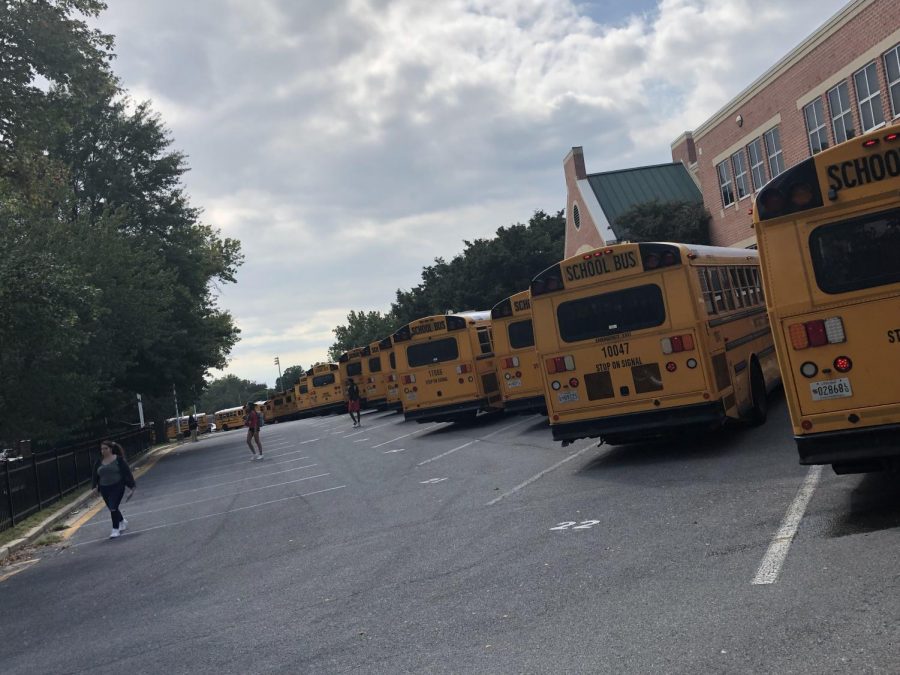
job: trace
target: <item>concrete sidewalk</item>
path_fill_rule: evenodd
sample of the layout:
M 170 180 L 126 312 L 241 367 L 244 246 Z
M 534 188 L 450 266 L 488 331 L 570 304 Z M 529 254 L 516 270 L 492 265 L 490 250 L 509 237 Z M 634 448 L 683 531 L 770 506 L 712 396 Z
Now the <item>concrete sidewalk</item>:
M 0 566 L 16 552 L 32 544 L 41 536 L 61 521 L 82 515 L 74 512 L 81 512 L 93 499 L 92 490 L 88 487 L 81 496 L 54 511 L 39 523 L 26 532 L 23 536 L 0 547 Z M 137 459 L 132 466 L 136 479 L 150 470 L 155 463 L 174 449 L 186 445 L 186 443 L 169 443 L 151 449 Z

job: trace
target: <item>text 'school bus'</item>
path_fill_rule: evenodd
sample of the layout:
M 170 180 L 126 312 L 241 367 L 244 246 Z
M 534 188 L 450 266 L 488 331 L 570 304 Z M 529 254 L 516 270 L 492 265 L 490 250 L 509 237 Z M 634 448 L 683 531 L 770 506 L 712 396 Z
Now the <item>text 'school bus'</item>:
M 366 406 L 364 366 L 364 356 L 365 348 L 359 347 L 347 351 L 340 355 L 338 362 L 339 370 L 339 377 L 340 385 L 344 402 L 349 401 L 347 392 L 349 379 L 352 378 L 357 385 L 360 393 L 360 404 L 362 408 Z
M 321 415 L 333 413 L 346 412 L 346 404 L 342 387 L 338 380 L 339 372 L 339 365 L 332 363 L 316 364 L 307 371 L 309 383 L 309 406 L 306 414 L 313 415 Z
M 407 420 L 426 421 L 464 421 L 474 418 L 480 410 L 502 407 L 492 349 L 490 312 L 467 312 L 463 313 L 427 317 L 411 322 L 394 333 L 393 340 L 404 413 Z
M 366 400 L 367 406 L 371 408 L 384 409 L 386 405 L 386 378 L 390 373 L 388 361 L 392 348 L 391 341 L 387 339 L 387 349 L 382 350 L 382 341 L 373 342 L 364 349 L 364 384 L 360 385 L 361 394 Z
M 263 407 L 263 415 L 265 423 L 269 423 L 285 421 L 296 419 L 298 414 L 298 408 L 294 390 L 284 392 L 279 392 L 275 394 L 266 401 Z
M 244 408 L 241 406 L 221 410 L 214 413 L 215 423 L 218 430 L 225 431 L 232 429 L 243 427 Z
M 544 384 L 541 376 L 539 359 L 535 348 L 530 296 L 530 291 L 522 291 L 498 303 L 491 311 L 494 356 L 505 412 L 519 412 L 546 411 Z
M 754 216 L 768 304 L 795 437 L 801 464 L 831 464 L 838 474 L 900 466 L 900 140 L 896 126 L 869 133 L 823 151 L 772 179 L 758 195 Z
M 576 255 L 542 272 L 532 282 L 531 290 L 536 346 L 541 358 L 553 438 L 568 443 L 578 438 L 599 437 L 612 444 L 663 436 L 687 429 L 714 429 L 729 419 L 744 418 L 760 423 L 767 417 L 767 392 L 778 384 L 779 374 L 762 292 L 757 251 L 662 243 L 612 245 Z
M 298 416 L 300 418 L 308 416 L 311 402 L 309 388 L 310 377 L 304 373 L 299 379 L 298 383 L 294 387 L 294 395 Z

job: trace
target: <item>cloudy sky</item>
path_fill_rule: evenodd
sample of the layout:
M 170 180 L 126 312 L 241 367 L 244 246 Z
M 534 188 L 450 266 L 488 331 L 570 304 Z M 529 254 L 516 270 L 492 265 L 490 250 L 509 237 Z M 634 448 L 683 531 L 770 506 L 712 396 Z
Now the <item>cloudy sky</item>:
M 325 360 L 333 332 L 351 309 L 387 311 L 397 289 L 418 284 L 421 270 L 437 256 L 451 257 L 462 250 L 462 240 L 491 235 L 498 227 L 527 220 L 535 210 L 555 211 L 566 205 L 561 161 L 572 146 L 583 145 L 589 173 L 671 160 L 669 145 L 683 130 L 695 128 L 843 6 L 843 0 L 315 0 L 110 0 L 99 27 L 117 36 L 115 70 L 134 99 L 150 99 L 172 132 L 175 147 L 187 153 L 191 170 L 185 181 L 193 203 L 205 209 L 205 220 L 241 242 L 246 258 L 236 284 L 224 287 L 219 303 L 232 312 L 243 333 L 226 372 L 274 385 L 276 355 L 284 366 Z

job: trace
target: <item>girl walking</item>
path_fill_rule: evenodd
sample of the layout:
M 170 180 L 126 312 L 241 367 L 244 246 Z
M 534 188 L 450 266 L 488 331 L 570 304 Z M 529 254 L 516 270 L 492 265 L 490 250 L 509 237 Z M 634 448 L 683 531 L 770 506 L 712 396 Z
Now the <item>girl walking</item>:
M 247 427 L 247 436 L 246 441 L 251 453 L 251 460 L 257 459 L 262 461 L 263 457 L 263 451 L 261 445 L 259 432 L 261 424 L 260 416 L 253 403 L 248 402 L 245 407 L 244 425 Z M 257 455 L 252 443 L 254 440 L 258 449 L 258 455 Z
M 131 470 L 124 458 L 123 448 L 117 443 L 108 440 L 100 443 L 101 456 L 94 466 L 93 475 L 93 488 L 101 494 L 111 514 L 112 524 L 111 538 L 117 538 L 127 527 L 128 523 L 119 509 L 127 487 L 133 491 L 136 485 Z

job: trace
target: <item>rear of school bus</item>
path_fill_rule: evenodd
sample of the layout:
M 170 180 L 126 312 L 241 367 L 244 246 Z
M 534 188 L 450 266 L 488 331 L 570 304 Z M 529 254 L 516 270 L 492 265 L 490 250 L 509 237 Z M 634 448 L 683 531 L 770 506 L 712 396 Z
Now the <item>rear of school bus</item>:
M 309 384 L 310 377 L 305 374 L 300 377 L 298 382 L 294 387 L 294 396 L 296 404 L 298 418 L 302 418 L 308 416 L 310 407 Z
M 350 377 L 354 380 L 359 390 L 361 408 L 366 407 L 364 363 L 365 355 L 365 348 L 354 348 L 340 355 L 338 362 L 339 370 L 339 380 L 342 391 L 343 399 L 345 403 L 349 400 L 347 391 Z
M 264 421 L 266 424 L 294 419 L 297 413 L 297 409 L 293 389 L 285 392 L 278 392 L 266 401 L 264 406 L 263 413 Z
M 621 443 L 669 435 L 680 430 L 714 428 L 725 422 L 725 408 L 714 382 L 713 368 L 703 342 L 706 336 L 698 315 L 699 308 L 686 259 L 687 248 L 679 244 L 645 243 L 603 247 L 565 260 L 539 274 L 530 285 L 536 347 L 542 361 L 542 373 L 553 438 L 567 444 L 577 439 L 598 437 L 609 443 Z
M 243 422 L 244 410 L 242 406 L 220 410 L 214 413 L 215 424 L 218 430 L 225 431 L 232 429 L 243 427 Z
M 360 385 L 361 393 L 366 399 L 368 407 L 373 408 L 384 409 L 386 405 L 386 377 L 389 373 L 389 367 L 388 360 L 391 348 L 383 351 L 381 345 L 384 341 L 374 341 L 367 347 L 363 356 L 365 373 L 364 380 L 364 387 Z
M 307 373 L 309 379 L 310 403 L 309 414 L 318 415 L 346 412 L 346 404 L 342 387 L 339 381 L 339 365 L 332 363 L 314 365 Z
M 546 406 L 543 381 L 537 352 L 535 348 L 530 296 L 530 291 L 525 290 L 500 302 L 491 310 L 493 341 L 495 361 L 505 412 L 546 412 Z
M 400 411 L 403 409 L 400 392 L 399 379 L 397 372 L 397 363 L 392 337 L 387 337 L 380 341 L 380 348 L 382 356 L 383 375 L 383 379 L 385 390 L 385 398 L 384 409 Z
M 838 474 L 900 468 L 900 261 L 900 137 L 889 128 L 877 130 L 824 151 L 779 175 L 760 192 L 754 211 L 767 300 L 801 464 L 831 464 Z
M 394 333 L 393 339 L 405 419 L 421 422 L 438 421 L 466 421 L 474 418 L 479 411 L 502 406 L 493 357 L 490 332 L 491 328 L 490 314 L 486 312 L 468 312 L 456 314 L 431 316 L 411 322 Z

